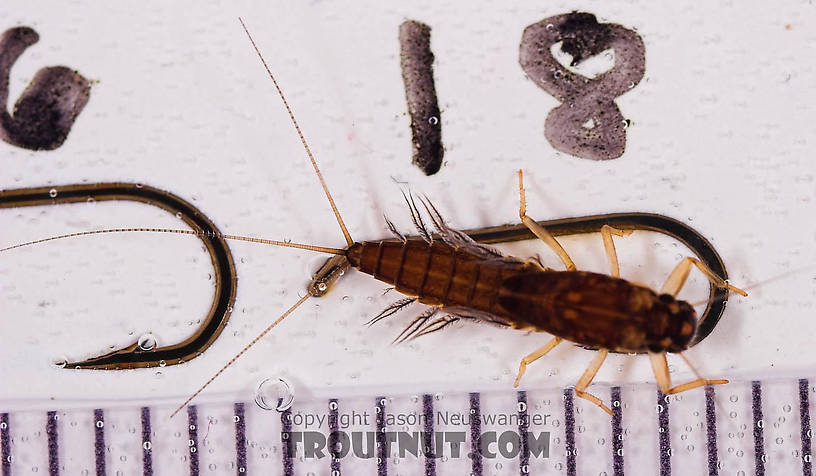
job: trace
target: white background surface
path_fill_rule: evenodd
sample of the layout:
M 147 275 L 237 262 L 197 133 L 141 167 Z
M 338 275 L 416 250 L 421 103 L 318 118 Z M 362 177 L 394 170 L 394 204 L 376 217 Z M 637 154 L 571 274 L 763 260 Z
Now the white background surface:
M 0 142 L 0 188 L 131 180 L 168 190 L 196 204 L 223 232 L 343 247 L 342 238 L 285 112 L 235 17 L 243 15 L 294 108 L 355 240 L 385 238 L 384 212 L 404 230 L 410 227 L 399 189 L 426 192 L 455 227 L 467 228 L 517 222 L 516 168 L 526 170 L 530 214 L 537 219 L 626 211 L 657 212 L 686 221 L 709 238 L 723 257 L 733 283 L 749 287 L 767 280 L 746 299 L 732 297 L 721 324 L 705 342 L 687 354 L 708 377 L 799 375 L 815 368 L 812 347 L 816 255 L 814 135 L 814 6 L 806 2 L 725 2 L 686 7 L 642 2 L 528 2 L 507 8 L 490 1 L 451 6 L 419 1 L 384 7 L 380 2 L 279 2 L 230 6 L 150 2 L 127 6 L 78 1 L 70 5 L 7 1 L 0 7 L 0 27 L 31 25 L 41 36 L 12 69 L 10 101 L 15 101 L 38 68 L 64 63 L 95 82 L 89 101 L 64 145 L 54 152 L 28 152 Z M 295 300 L 322 257 L 300 251 L 231 243 L 240 280 L 234 314 L 220 339 L 202 356 L 181 366 L 130 371 L 72 371 L 51 367 L 52 360 L 83 358 L 126 345 L 150 330 L 166 345 L 187 337 L 211 304 L 210 260 L 194 237 L 133 234 L 62 241 L 0 255 L 0 401 L 137 398 L 141 400 L 185 397 Z M 467 325 L 396 347 L 387 345 L 412 318 L 411 311 L 368 329 L 362 324 L 396 297 L 382 296 L 383 284 L 353 272 L 326 298 L 309 302 L 212 385 L 211 391 L 248 396 L 259 379 L 284 374 L 304 393 L 330 393 L 339 388 L 406 388 L 413 392 L 511 387 L 520 356 L 543 344 L 549 337 Z M 646 44 L 646 74 L 640 84 L 617 101 L 624 115 L 633 121 L 623 158 L 595 163 L 555 152 L 543 136 L 544 118 L 558 102 L 525 78 L 517 59 L 523 27 L 576 8 L 637 30 Z M 410 164 L 410 131 L 399 64 L 398 25 L 407 18 L 430 24 L 447 162 L 436 176 L 426 177 Z M 55 234 L 120 226 L 182 226 L 174 217 L 144 205 L 110 202 L 0 211 L 0 247 Z M 641 233 L 617 241 L 623 276 L 657 286 L 686 251 L 670 241 Z M 593 356 L 589 352 L 564 344 L 530 368 L 524 382 L 532 387 L 572 385 Z M 653 381 L 646 358 L 615 355 L 599 371 L 597 382 Z M 562 240 L 580 268 L 606 271 L 599 235 Z M 558 264 L 542 245 L 532 242 L 515 249 L 518 254 L 541 253 L 547 263 Z M 700 279 L 684 296 L 694 301 L 706 296 Z M 691 377 L 677 358 L 675 379 Z

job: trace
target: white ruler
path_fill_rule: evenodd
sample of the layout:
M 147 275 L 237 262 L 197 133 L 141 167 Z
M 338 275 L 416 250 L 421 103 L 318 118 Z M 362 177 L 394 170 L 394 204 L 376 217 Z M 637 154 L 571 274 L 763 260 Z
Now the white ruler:
M 595 385 L 590 390 L 611 404 L 615 415 L 611 418 L 592 404 L 575 397 L 572 389 L 563 389 L 354 397 L 296 402 L 284 412 L 263 410 L 254 403 L 215 402 L 191 406 L 170 421 L 171 405 L 0 413 L 0 448 L 2 455 L 2 476 L 37 474 L 64 475 L 256 475 L 516 475 L 535 474 L 596 475 L 808 475 L 812 474 L 810 404 L 815 389 L 806 378 L 781 380 L 737 382 L 666 397 L 649 384 L 614 387 Z M 348 436 L 346 443 L 330 444 Z

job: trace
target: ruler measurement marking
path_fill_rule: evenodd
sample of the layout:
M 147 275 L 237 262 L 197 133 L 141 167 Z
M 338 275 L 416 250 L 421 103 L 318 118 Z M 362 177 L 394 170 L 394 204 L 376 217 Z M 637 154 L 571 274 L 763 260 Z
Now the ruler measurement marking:
M 617 386 L 613 386 L 610 391 L 612 403 L 612 409 L 613 413 L 611 425 L 612 429 L 612 442 L 613 472 L 614 476 L 624 476 L 623 440 L 622 419 L 622 412 L 623 406 L 621 396 L 621 389 Z
M 517 394 L 518 407 L 519 425 L 520 451 L 519 456 L 519 464 L 520 474 L 523 476 L 529 474 L 529 445 L 528 436 L 529 424 L 527 406 L 527 396 L 525 391 L 518 391 Z
M 788 402 L 795 391 L 798 398 L 800 423 L 800 445 L 792 441 L 794 454 L 801 444 L 801 453 L 779 463 L 788 473 L 812 476 L 812 424 L 810 420 L 810 393 L 813 389 L 808 378 L 800 378 L 786 384 Z M 753 445 L 755 470 L 748 473 L 765 476 L 769 454 L 765 448 L 763 396 L 763 381 L 750 381 L 752 434 L 742 447 Z M 704 400 L 701 405 L 705 410 L 705 418 L 706 474 L 716 476 L 720 474 L 718 430 L 722 430 L 722 415 L 718 419 L 716 387 L 707 386 L 702 389 Z M 106 434 L 106 409 L 91 407 L 82 419 L 93 416 L 93 428 L 86 427 L 85 434 L 93 440 L 93 453 L 86 450 L 91 444 L 87 439 L 78 451 L 89 461 L 93 454 L 95 473 L 99 475 L 107 474 L 107 443 L 111 436 Z M 440 442 L 436 441 L 434 412 L 436 399 L 433 394 L 423 394 L 422 399 L 422 439 L 424 446 L 424 474 L 434 476 L 438 471 L 437 459 L 442 456 Z M 610 421 L 612 441 L 611 475 L 619 476 L 625 474 L 622 386 L 614 386 L 610 388 L 612 417 Z M 657 390 L 659 455 L 660 475 L 670 475 L 673 455 L 670 404 L 665 394 Z M 580 408 L 575 408 L 574 389 L 568 388 L 563 390 L 565 425 L 565 474 L 577 474 L 577 452 L 576 429 Z M 481 476 L 484 472 L 484 460 L 479 450 L 482 427 L 480 393 L 466 393 L 471 417 L 468 424 L 470 438 L 469 467 L 471 476 Z M 529 394 L 524 391 L 514 392 L 518 421 L 517 425 L 519 450 L 518 471 L 523 475 L 529 474 L 530 452 Z M 224 401 L 223 406 L 231 405 L 234 414 L 235 460 L 238 474 L 242 476 L 247 472 L 250 457 L 248 445 L 246 403 Z M 42 439 L 37 445 L 47 454 L 49 474 L 59 475 L 66 462 L 60 460 L 59 438 L 59 410 L 46 411 L 45 428 L 47 447 L 42 449 Z M 16 474 L 11 456 L 14 451 L 10 424 L 15 412 L 0 413 L 0 476 Z M 339 430 L 339 402 L 336 397 L 322 401 L 329 406 L 328 418 L 330 471 L 335 476 L 340 474 L 342 460 L 337 457 L 336 434 Z M 137 407 L 141 414 L 142 471 L 137 474 L 153 476 L 151 413 L 150 407 Z M 387 475 L 387 460 L 385 427 L 387 402 L 380 396 L 375 403 L 378 447 L 378 474 Z M 189 426 L 190 472 L 194 476 L 201 472 L 200 464 L 197 408 L 192 407 L 187 409 Z M 283 416 L 284 431 L 292 432 L 291 409 Z M 293 460 L 299 451 L 283 447 L 286 459 Z M 43 428 L 40 412 L 34 429 Z M 21 433 L 21 425 L 15 420 L 15 432 Z M 503 406 L 508 407 L 514 401 L 507 398 Z M 285 474 L 295 474 L 292 470 L 287 470 L 284 464 Z M 592 420 L 601 421 L 594 415 L 588 415 Z M 784 409 L 788 413 L 791 407 L 785 404 Z M 139 460 L 134 458 L 133 463 L 138 466 Z M 794 420 L 792 430 L 796 433 Z
M 716 416 L 715 395 L 715 390 L 713 386 L 705 386 L 706 427 L 707 454 L 708 464 L 708 470 L 709 476 L 718 476 L 718 461 L 717 438 Z
M 189 436 L 188 447 L 190 462 L 190 472 L 191 476 L 199 476 L 199 459 L 197 445 L 198 447 L 198 420 L 197 407 L 194 405 L 190 405 L 187 410 L 188 416 L 188 434 Z
M 94 430 L 95 434 L 94 443 L 94 451 L 96 472 L 97 476 L 106 476 L 106 470 L 105 445 L 104 420 L 104 413 L 102 409 L 94 409 Z
M 663 408 L 658 413 L 659 450 L 660 470 L 660 476 L 671 476 L 671 460 L 669 426 L 669 404 L 665 394 L 659 390 L 657 392 L 657 401 L 658 409 Z
M 471 472 L 473 476 L 483 476 L 482 457 L 479 446 L 479 442 L 481 435 L 481 422 L 480 397 L 480 393 L 470 393 L 469 398 L 471 418 L 470 424 L 471 450 L 470 456 L 471 460 Z
M 566 463 L 568 476 L 576 476 L 576 470 L 577 464 L 575 450 L 576 452 L 575 439 L 575 429 L 573 393 L 573 389 L 569 388 L 564 390 L 565 424 Z
M 141 414 L 142 438 L 142 450 L 143 472 L 143 476 L 153 476 L 152 460 L 151 423 L 150 407 L 141 407 Z
M 329 412 L 328 421 L 329 437 L 328 441 L 329 447 L 329 451 L 331 455 L 330 465 L 331 475 L 334 476 L 341 476 L 341 464 L 339 448 L 337 447 L 338 443 L 339 421 L 339 403 L 338 399 L 334 398 L 329 400 Z
M 423 410 L 424 420 L 423 431 L 423 439 L 425 462 L 425 476 L 436 476 L 436 462 L 434 432 L 434 423 L 433 418 L 434 416 L 433 395 L 425 394 L 423 397 Z
M 812 476 L 812 446 L 809 403 L 809 381 L 806 379 L 801 379 L 798 381 L 799 391 L 800 415 L 801 429 L 802 455 L 803 473 L 804 476 Z
M 291 407 L 281 413 L 281 421 L 282 427 L 281 431 L 282 453 L 282 458 L 283 476 L 294 476 L 294 454 L 292 454 L 295 447 L 291 440 L 292 434 L 292 426 Z
M 59 476 L 59 463 L 58 432 L 57 422 L 58 422 L 56 410 L 47 412 L 46 430 L 48 445 L 48 456 L 49 476 Z
M 387 460 L 389 455 L 386 452 L 385 429 L 386 431 L 385 420 L 386 402 L 385 397 L 381 396 L 376 398 L 375 402 L 376 408 L 376 438 L 378 445 L 377 450 L 378 454 L 377 461 L 377 472 L 378 476 L 387 476 Z
M 755 474 L 758 476 L 764 476 L 765 472 L 765 465 L 763 460 L 764 452 L 764 441 L 762 403 L 761 381 L 753 381 L 751 384 L 753 424 L 754 447 L 755 465 Z
M 245 413 L 244 403 L 234 403 L 235 425 L 236 455 L 237 474 L 245 474 L 247 470 L 247 449 Z
M 12 461 L 10 446 L 10 430 L 9 417 L 8 413 L 2 413 L 0 416 L 0 457 L 2 457 L 2 465 L 0 466 L 2 469 L 2 476 L 11 476 L 11 459 Z

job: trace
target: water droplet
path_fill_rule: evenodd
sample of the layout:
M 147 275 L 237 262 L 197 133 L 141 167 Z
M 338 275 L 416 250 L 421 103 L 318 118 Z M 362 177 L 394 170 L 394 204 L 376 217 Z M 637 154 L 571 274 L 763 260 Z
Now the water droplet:
M 319 283 L 317 287 L 319 291 L 324 292 L 322 291 L 326 291 L 328 287 L 326 283 L 322 282 L 320 283 Z
M 429 124 L 433 125 L 437 125 L 439 123 L 439 119 L 435 116 L 431 116 L 428 120 Z
M 104 422 L 100 420 L 96 421 L 96 427 L 99 428 L 103 428 L 104 426 Z
M 282 377 L 269 377 L 259 383 L 256 392 L 255 402 L 261 408 L 267 410 L 275 410 L 282 412 L 288 409 L 292 406 L 294 399 L 294 386 L 287 380 Z
M 137 344 L 140 350 L 145 351 L 150 351 L 156 348 L 157 344 L 157 339 L 153 334 L 147 333 L 140 336 L 138 340 Z
M 730 401 L 733 402 L 737 402 L 738 400 L 738 396 L 736 395 L 731 395 L 729 398 Z
M 159 366 L 161 367 L 165 367 L 167 365 L 165 360 L 160 360 L 159 362 Z
M 49 196 L 52 198 L 56 198 L 58 194 L 58 192 L 55 188 L 51 188 L 49 192 Z
M 151 441 L 145 441 L 142 446 L 144 450 L 149 450 L 152 448 L 152 444 Z

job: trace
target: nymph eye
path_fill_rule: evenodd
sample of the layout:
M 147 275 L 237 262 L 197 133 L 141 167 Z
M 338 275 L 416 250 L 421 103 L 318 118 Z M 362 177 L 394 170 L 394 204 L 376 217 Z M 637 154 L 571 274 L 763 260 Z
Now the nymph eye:
M 675 299 L 672 295 L 664 293 L 659 295 L 658 298 L 661 302 L 668 303 L 673 302 Z

